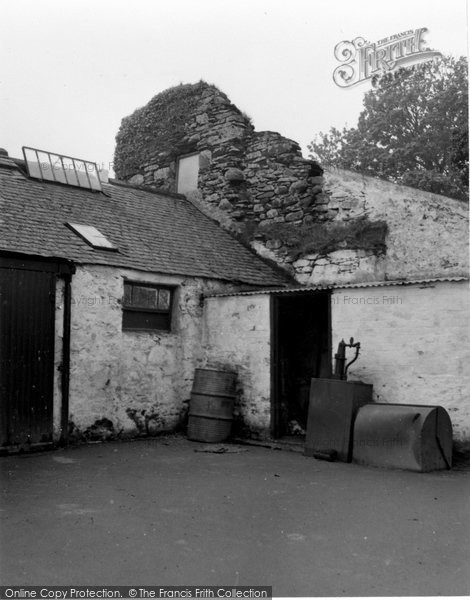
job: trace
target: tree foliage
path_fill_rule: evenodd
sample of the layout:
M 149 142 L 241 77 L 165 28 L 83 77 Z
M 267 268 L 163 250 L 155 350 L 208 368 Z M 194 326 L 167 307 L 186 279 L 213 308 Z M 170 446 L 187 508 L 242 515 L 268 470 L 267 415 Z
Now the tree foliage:
M 438 60 L 384 74 L 372 80 L 373 87 L 365 96 L 357 127 L 340 130 L 332 127 L 328 133 L 320 133 L 308 147 L 312 158 L 320 161 L 323 166 L 334 166 L 357 171 L 436 193 L 463 199 L 468 198 L 468 64 L 465 58 L 444 57 Z

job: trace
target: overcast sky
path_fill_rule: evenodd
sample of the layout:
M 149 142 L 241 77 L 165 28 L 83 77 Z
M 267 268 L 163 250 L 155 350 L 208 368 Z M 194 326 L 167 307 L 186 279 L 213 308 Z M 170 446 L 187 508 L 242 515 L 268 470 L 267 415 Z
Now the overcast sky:
M 251 116 L 257 130 L 275 130 L 299 142 L 306 153 L 306 145 L 319 131 L 326 131 L 332 126 L 355 125 L 361 108 L 363 95 L 370 87 L 369 81 L 348 89 L 339 88 L 331 75 L 338 64 L 333 54 L 337 42 L 362 36 L 371 42 L 411 29 L 427 27 L 426 44 L 444 54 L 467 55 L 467 0 L 388 0 L 171 0 L 80 0 L 15 0 L 2 3 L 0 22 L 0 146 L 6 148 L 11 156 L 21 156 L 21 146 L 27 145 L 108 165 L 113 159 L 115 137 L 122 118 L 145 104 L 156 94 L 174 85 L 203 79 L 221 88 L 239 108 Z

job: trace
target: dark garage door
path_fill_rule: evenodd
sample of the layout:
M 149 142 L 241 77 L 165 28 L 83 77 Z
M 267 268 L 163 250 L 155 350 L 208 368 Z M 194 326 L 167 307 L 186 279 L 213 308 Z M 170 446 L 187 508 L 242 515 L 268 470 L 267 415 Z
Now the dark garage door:
M 26 263 L 22 263 L 21 268 L 3 267 L 7 261 L 1 261 L 0 267 L 0 445 L 27 447 L 32 445 L 52 442 L 53 420 L 54 350 L 55 308 L 55 274 L 53 265 L 37 263 L 29 270 Z

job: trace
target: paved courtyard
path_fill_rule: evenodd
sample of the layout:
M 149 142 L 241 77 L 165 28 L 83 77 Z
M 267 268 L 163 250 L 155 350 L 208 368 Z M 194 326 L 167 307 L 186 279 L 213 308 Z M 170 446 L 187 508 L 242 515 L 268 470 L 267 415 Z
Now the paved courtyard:
M 4 585 L 272 585 L 275 596 L 461 595 L 470 593 L 470 560 L 469 471 L 460 470 L 420 474 L 317 461 L 297 453 L 250 446 L 225 445 L 231 451 L 221 454 L 200 451 L 208 446 L 173 437 L 124 443 L 96 444 L 37 454 L 0 458 L 2 498 L 0 572 Z

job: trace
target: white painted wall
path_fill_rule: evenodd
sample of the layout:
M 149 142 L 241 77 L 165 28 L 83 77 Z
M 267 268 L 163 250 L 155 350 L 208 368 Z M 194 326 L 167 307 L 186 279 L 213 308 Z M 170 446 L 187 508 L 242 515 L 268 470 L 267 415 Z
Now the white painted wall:
M 449 412 L 453 424 L 455 440 L 470 444 L 470 343 L 468 282 L 440 282 L 433 284 L 335 290 L 332 297 L 332 327 L 333 353 L 342 337 L 347 342 L 351 336 L 361 343 L 361 353 L 357 362 L 351 367 L 349 379 L 363 381 L 374 385 L 374 401 L 395 403 L 441 405 Z
M 72 281 L 72 301 L 70 419 L 81 433 L 104 417 L 111 421 L 116 432 L 134 436 L 145 429 L 146 420 L 149 433 L 173 429 L 180 421 L 190 395 L 195 367 L 226 368 L 237 371 L 239 384 L 236 412 L 251 436 L 269 437 L 271 425 L 271 364 L 270 295 L 207 297 L 202 308 L 201 295 L 231 291 L 224 283 L 198 279 L 142 273 L 97 266 L 77 268 Z M 347 340 L 352 336 L 362 344 L 361 355 L 351 370 L 350 378 L 373 384 L 375 401 L 444 406 L 451 416 L 455 440 L 470 444 L 470 344 L 468 309 L 468 284 L 464 282 L 438 282 L 434 284 L 360 288 L 334 290 L 332 297 L 333 352 L 342 337 Z M 124 276 L 138 281 L 179 285 L 172 332 L 148 333 L 121 332 L 123 281 Z M 129 417 L 128 410 L 135 410 L 134 417 Z
M 358 360 L 350 370 L 349 379 L 374 384 L 374 401 L 396 403 L 436 405 L 444 406 L 453 421 L 454 438 L 458 443 L 470 446 L 470 336 L 467 282 L 438 282 L 434 284 L 404 285 L 335 290 L 332 295 L 332 337 L 334 354 L 342 337 L 347 341 L 352 337 L 361 342 L 361 352 Z M 206 299 L 204 318 L 204 346 L 208 366 L 236 369 L 239 375 L 240 389 L 239 412 L 250 434 L 261 437 L 269 436 L 271 427 L 270 408 L 271 382 L 270 349 L 270 303 L 268 293 L 246 296 L 215 297 Z
M 243 420 L 245 432 L 253 437 L 266 437 L 270 434 L 271 419 L 270 415 L 271 405 L 271 367 L 270 296 L 266 294 L 258 294 L 250 296 L 236 296 L 207 298 L 205 302 L 204 321 L 204 347 L 207 367 L 226 368 L 237 372 L 239 393 L 236 405 L 235 415 Z
M 64 302 L 64 295 L 65 283 L 62 278 L 56 278 L 56 284 L 55 307 L 55 328 L 54 351 L 54 370 L 53 393 L 53 440 L 56 442 L 60 440 L 62 432 L 62 376 L 61 367 L 63 363 Z
M 202 313 L 201 294 L 227 291 L 227 285 L 220 282 L 174 276 L 168 276 L 100 266 L 83 266 L 78 268 L 72 280 L 71 331 L 71 362 L 69 420 L 74 426 L 73 435 L 79 435 L 104 418 L 112 422 L 114 432 L 129 436 L 145 432 L 147 427 L 149 433 L 171 430 L 179 424 L 186 407 L 183 401 L 189 399 L 195 368 L 203 364 L 202 339 Z M 122 332 L 122 303 L 124 277 L 141 282 L 178 285 L 174 306 L 172 332 Z M 102 432 L 103 439 L 111 435 L 105 427 Z
M 296 278 L 300 283 L 308 285 L 320 283 L 341 283 L 460 276 L 468 274 L 468 246 L 469 240 L 468 217 L 468 205 L 464 202 L 341 169 L 331 169 L 325 172 L 323 193 L 328 199 L 328 210 L 335 215 L 333 222 L 342 222 L 361 217 L 368 217 L 370 221 L 384 220 L 388 225 L 387 248 L 385 256 L 374 256 L 370 251 L 356 250 L 338 250 L 320 258 L 314 254 L 303 256 L 292 264 Z M 262 254 L 276 259 L 276 254 L 265 250 Z

